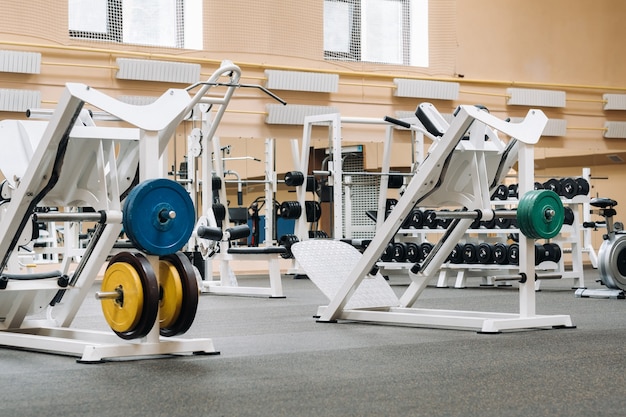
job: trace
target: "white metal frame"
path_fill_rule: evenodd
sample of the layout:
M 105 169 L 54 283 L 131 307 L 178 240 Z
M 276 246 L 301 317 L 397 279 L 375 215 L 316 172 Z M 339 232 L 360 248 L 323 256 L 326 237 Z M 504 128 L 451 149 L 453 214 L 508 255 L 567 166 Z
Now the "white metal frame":
M 446 181 L 449 172 L 460 176 L 452 167 L 456 156 L 455 149 L 461 154 L 474 152 L 460 141 L 468 130 L 482 130 L 484 139 L 485 126 L 505 134 L 519 141 L 518 159 L 519 163 L 519 191 L 521 195 L 533 189 L 534 179 L 534 157 L 533 146 L 539 139 L 547 121 L 546 116 L 539 110 L 530 110 L 522 123 L 505 122 L 473 106 L 461 106 L 444 135 L 430 147 L 427 157 L 417 169 L 413 178 L 395 207 L 347 276 L 334 277 L 315 270 L 310 271 L 303 267 L 315 283 L 314 275 L 322 275 L 323 280 L 336 278 L 342 282 L 330 299 L 329 305 L 319 307 L 317 314 L 319 322 L 331 322 L 342 319 L 359 321 L 477 329 L 486 333 L 494 333 L 506 330 L 542 327 L 573 327 L 571 319 L 568 315 L 536 315 L 535 287 L 534 241 L 520 234 L 520 254 L 519 271 L 528 277 L 527 281 L 519 284 L 519 313 L 503 313 L 417 308 L 413 306 L 428 284 L 436 275 L 452 248 L 466 232 L 473 219 L 460 219 L 453 228 L 454 222 L 418 271 L 410 271 L 411 283 L 395 305 L 352 308 L 345 307 L 363 282 L 372 283 L 368 277 L 387 244 L 395 234 L 406 217 L 415 206 L 431 200 L 447 200 L 449 196 L 437 194 L 439 185 Z M 490 205 L 486 172 L 467 172 L 472 175 L 473 195 L 463 196 L 470 200 L 465 206 L 469 209 L 479 209 L 487 217 L 493 214 Z M 332 250 L 316 260 L 309 258 L 321 256 L 319 251 L 309 254 L 306 241 L 294 245 L 293 250 L 298 262 L 310 265 L 323 262 L 328 258 L 336 256 Z
M 281 276 L 280 263 L 281 255 L 272 250 L 273 240 L 273 202 L 276 191 L 277 181 L 274 165 L 275 147 L 275 139 L 269 137 L 265 142 L 265 172 L 264 189 L 266 202 L 265 207 L 265 247 L 251 248 L 244 253 L 229 253 L 229 243 L 226 239 L 220 243 L 220 250 L 214 253 L 205 252 L 204 279 L 201 284 L 201 291 L 206 294 L 268 296 L 272 298 L 284 298 Z M 203 152 L 203 177 L 202 186 L 204 211 L 208 213 L 204 220 L 212 227 L 218 227 L 212 208 L 212 177 L 213 173 L 224 182 L 224 175 L 223 162 L 220 151 L 221 147 L 219 137 L 202 134 L 203 149 L 213 149 L 212 159 L 210 152 Z M 234 261 L 239 262 L 261 261 L 268 263 L 269 281 L 269 286 L 241 286 L 231 265 Z M 222 186 L 219 192 L 221 202 L 227 202 L 226 187 Z M 213 261 L 219 262 L 219 277 L 215 277 L 213 273 Z M 206 245 L 206 239 L 199 239 L 196 235 L 197 243 Z M 230 224 L 227 208 L 224 224 Z
M 83 84 L 68 83 L 55 110 L 30 158 L 28 167 L 16 185 L 0 222 L 0 256 L 4 256 L 0 271 L 7 267 L 15 249 L 15 241 L 38 198 L 43 202 L 50 200 L 61 206 L 84 205 L 107 211 L 107 222 L 86 252 L 74 274 L 78 278 L 66 289 L 62 302 L 48 308 L 43 319 L 34 314 L 41 301 L 46 305 L 61 288 L 55 280 L 9 281 L 6 289 L 0 290 L 0 311 L 3 315 L 0 325 L 0 344 L 4 345 L 79 356 L 82 362 L 100 361 L 106 358 L 189 353 L 217 353 L 211 339 L 161 338 L 158 319 L 146 337 L 130 341 L 120 339 L 113 333 L 69 328 L 122 229 L 121 198 L 124 186 L 133 179 L 138 160 L 140 181 L 165 176 L 165 157 L 164 152 L 175 130 L 198 102 L 210 104 L 217 108 L 212 128 L 214 133 L 236 87 L 227 84 L 223 96 L 207 95 L 222 77 L 229 77 L 231 84 L 236 84 L 240 74 L 239 67 L 225 60 L 192 97 L 188 91 L 199 86 L 195 85 L 186 89 L 170 89 L 155 102 L 145 106 L 134 106 L 119 101 Z M 130 125 L 135 128 L 98 128 L 82 110 L 85 104 L 89 104 Z M 127 159 L 116 158 L 116 145 L 131 140 L 130 155 Z M 64 157 L 82 153 L 88 150 L 94 151 L 92 157 L 77 158 L 61 166 Z M 60 172 L 59 181 L 50 189 L 43 188 L 47 179 Z M 147 256 L 158 278 L 159 257 Z M 85 187 L 76 185 L 84 176 L 94 180 Z M 74 176 L 74 170 L 82 170 L 84 175 Z

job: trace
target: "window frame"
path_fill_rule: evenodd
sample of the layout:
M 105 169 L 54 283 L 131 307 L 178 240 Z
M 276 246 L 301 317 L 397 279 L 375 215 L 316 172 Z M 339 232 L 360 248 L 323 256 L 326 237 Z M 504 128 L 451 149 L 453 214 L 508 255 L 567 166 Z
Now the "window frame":
M 362 21 L 363 17 L 362 12 L 363 7 L 362 0 L 324 0 L 325 4 L 328 2 L 345 3 L 352 6 L 351 15 L 351 24 L 349 48 L 349 52 L 333 51 L 324 49 L 324 60 L 340 60 L 353 62 L 378 63 L 392 65 L 398 65 L 411 66 L 411 9 L 410 0 L 395 0 L 402 4 L 402 16 L 401 20 L 403 45 L 402 50 L 402 63 L 388 63 L 377 61 L 364 61 L 362 58 L 363 52 L 361 47 L 363 34 Z
M 122 44 L 126 43 L 135 45 L 137 43 L 124 42 L 123 25 L 123 0 L 107 0 L 106 27 L 106 32 L 95 32 L 75 30 L 68 28 L 70 38 L 75 39 L 83 39 L 109 41 Z M 176 31 L 175 48 L 184 49 L 185 45 L 185 33 L 184 29 L 185 25 L 185 10 L 184 0 L 177 0 L 175 5 L 176 15 L 175 19 Z M 162 45 L 146 45 L 144 46 L 165 47 L 170 47 Z

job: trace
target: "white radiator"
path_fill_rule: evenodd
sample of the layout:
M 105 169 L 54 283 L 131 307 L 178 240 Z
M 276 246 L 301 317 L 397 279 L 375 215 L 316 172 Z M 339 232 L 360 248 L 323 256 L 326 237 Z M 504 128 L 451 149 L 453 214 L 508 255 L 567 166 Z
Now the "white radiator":
M 566 107 L 566 93 L 562 91 L 542 90 L 536 89 L 512 88 L 508 88 L 507 91 L 508 99 L 506 104 L 511 105 L 538 106 L 541 107 Z
M 266 87 L 267 89 L 315 92 L 333 93 L 338 91 L 339 74 L 330 74 L 310 72 L 298 71 L 266 70 L 265 74 L 267 78 Z
M 453 100 L 457 100 L 459 95 L 459 83 L 424 80 L 415 80 L 397 78 L 393 80 L 396 87 L 394 95 L 398 97 L 409 97 L 431 99 Z
M 192 84 L 200 80 L 201 65 L 197 64 L 174 62 L 150 60 L 122 58 L 117 58 L 118 71 L 116 77 L 121 79 L 166 82 Z
M 41 65 L 41 53 L 14 51 L 5 51 L 0 51 L 0 72 L 24 73 L 33 74 L 39 74 Z
M 607 121 L 605 124 L 606 129 L 603 136 L 606 138 L 626 138 L 626 122 Z
M 603 101 L 605 99 L 604 110 L 626 110 L 626 94 L 603 94 Z
M 292 105 L 269 104 L 266 106 L 267 114 L 265 122 L 268 124 L 303 125 L 305 117 L 314 115 L 339 113 L 339 109 L 337 107 L 327 106 Z
M 39 91 L 33 90 L 5 89 L 0 89 L 0 111 L 19 112 L 24 112 L 29 109 L 34 108 L 41 108 L 41 95 Z

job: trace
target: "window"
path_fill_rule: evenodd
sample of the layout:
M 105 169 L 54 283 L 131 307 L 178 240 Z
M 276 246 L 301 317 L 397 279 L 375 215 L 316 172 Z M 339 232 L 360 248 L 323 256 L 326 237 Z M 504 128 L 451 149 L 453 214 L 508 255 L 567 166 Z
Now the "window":
M 194 49 L 202 49 L 202 0 L 68 0 L 68 21 L 70 37 L 95 40 L 153 46 Z
M 427 67 L 428 63 L 428 0 L 324 0 L 324 47 L 326 59 L 372 62 Z

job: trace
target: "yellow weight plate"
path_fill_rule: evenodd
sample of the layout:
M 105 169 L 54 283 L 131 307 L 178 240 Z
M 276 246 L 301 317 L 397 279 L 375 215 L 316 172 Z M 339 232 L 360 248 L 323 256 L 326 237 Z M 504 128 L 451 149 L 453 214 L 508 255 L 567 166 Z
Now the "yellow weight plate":
M 160 328 L 167 328 L 172 326 L 176 321 L 180 314 L 183 302 L 183 289 L 180 275 L 176 267 L 170 262 L 162 260 L 159 263 L 159 282 L 161 289 L 161 297 L 159 307 L 159 320 Z
M 133 330 L 138 324 L 142 314 L 144 301 L 143 289 L 141 279 L 138 273 L 132 265 L 124 262 L 118 262 L 109 265 L 105 272 L 101 287 L 103 292 L 113 292 L 119 288 L 122 292 L 122 296 L 117 299 L 105 299 L 101 300 L 103 313 L 107 322 L 112 329 L 117 332 L 128 332 Z

